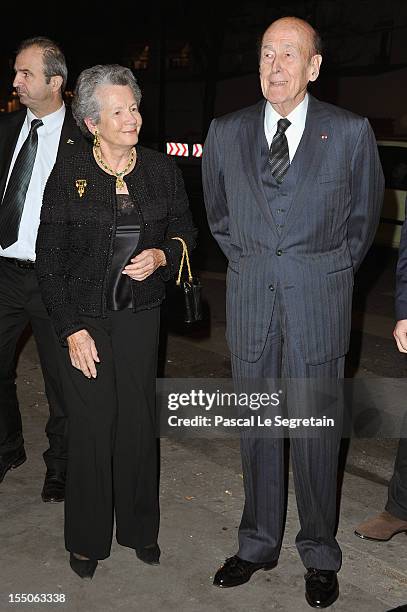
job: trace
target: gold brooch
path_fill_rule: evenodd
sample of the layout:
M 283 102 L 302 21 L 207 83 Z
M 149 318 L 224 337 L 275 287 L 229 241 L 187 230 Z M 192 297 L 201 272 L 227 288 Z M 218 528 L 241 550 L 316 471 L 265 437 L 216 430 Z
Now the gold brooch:
M 75 184 L 77 188 L 78 193 L 80 198 L 83 196 L 87 183 L 86 179 L 77 179 Z

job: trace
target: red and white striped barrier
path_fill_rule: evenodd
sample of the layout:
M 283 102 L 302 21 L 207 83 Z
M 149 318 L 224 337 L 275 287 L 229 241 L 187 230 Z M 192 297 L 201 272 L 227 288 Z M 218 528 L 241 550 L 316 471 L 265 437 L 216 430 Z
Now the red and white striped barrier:
M 195 157 L 202 157 L 202 151 L 203 149 L 202 144 L 193 144 L 192 155 Z
M 170 155 L 180 156 L 187 157 L 189 156 L 189 145 L 185 143 L 167 142 L 166 145 L 167 154 Z M 198 143 L 192 144 L 192 156 L 197 157 L 202 157 L 203 145 Z
M 186 157 L 189 156 L 189 148 L 188 144 L 183 143 L 169 142 L 167 144 L 166 142 L 167 148 L 167 154 L 169 155 L 182 156 Z

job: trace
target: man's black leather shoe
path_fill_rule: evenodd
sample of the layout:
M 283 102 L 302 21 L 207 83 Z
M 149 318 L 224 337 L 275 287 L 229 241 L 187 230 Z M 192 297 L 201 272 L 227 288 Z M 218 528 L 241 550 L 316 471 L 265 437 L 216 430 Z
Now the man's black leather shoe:
M 23 446 L 17 450 L 12 453 L 8 453 L 0 457 L 0 483 L 2 482 L 8 470 L 16 468 L 23 464 L 26 460 L 26 454 Z
M 335 602 L 339 595 L 339 587 L 336 572 L 331 570 L 322 570 L 311 568 L 310 567 L 305 575 L 306 589 L 305 599 L 311 607 L 318 608 L 324 608 L 328 607 Z
M 235 555 L 225 560 L 224 566 L 221 566 L 215 575 L 213 583 L 215 586 L 223 588 L 239 586 L 249 581 L 253 573 L 261 569 L 268 571 L 276 567 L 278 561 L 257 563 L 244 560 Z
M 64 501 L 65 491 L 65 474 L 61 473 L 57 473 L 52 471 L 48 469 L 46 473 L 44 484 L 41 495 L 43 502 L 60 502 Z

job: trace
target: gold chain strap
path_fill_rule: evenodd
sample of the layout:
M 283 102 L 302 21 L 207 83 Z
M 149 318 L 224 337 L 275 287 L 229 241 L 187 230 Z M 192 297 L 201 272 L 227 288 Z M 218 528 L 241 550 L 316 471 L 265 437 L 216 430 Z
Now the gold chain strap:
M 183 248 L 183 252 L 180 264 L 178 275 L 176 282 L 177 285 L 180 285 L 181 281 L 181 277 L 185 260 L 187 265 L 188 275 L 188 279 L 191 283 L 193 279 L 191 270 L 189 257 L 187 245 L 183 239 L 179 237 L 174 237 L 171 239 L 177 240 L 181 243 Z

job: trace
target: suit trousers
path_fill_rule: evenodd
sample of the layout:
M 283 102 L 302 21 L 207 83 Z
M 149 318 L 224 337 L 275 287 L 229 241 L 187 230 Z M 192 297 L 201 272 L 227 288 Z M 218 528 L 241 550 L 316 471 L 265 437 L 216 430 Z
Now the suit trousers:
M 156 435 L 155 390 L 160 310 L 155 308 L 135 313 L 130 309 L 111 312 L 104 318 L 83 317 L 84 326 L 94 339 L 100 360 L 96 379 L 89 379 L 71 365 L 68 348 L 60 346 L 63 374 L 63 385 L 66 401 L 68 420 L 68 463 L 65 502 L 65 542 L 67 550 L 81 554 L 93 559 L 104 559 L 110 555 L 114 516 L 116 520 L 116 538 L 119 544 L 135 549 L 157 542 L 159 523 L 158 479 L 158 447 Z
M 388 500 L 386 506 L 386 510 L 400 519 L 407 521 L 407 438 L 403 437 L 400 440 L 396 457 L 393 475 L 389 484 L 388 495 Z M 406 433 L 407 425 L 407 417 L 405 417 L 403 426 L 404 434 Z
M 49 449 L 43 454 L 47 467 L 60 473 L 65 472 L 67 452 L 66 433 L 66 422 L 59 370 L 57 363 L 58 342 L 41 297 L 35 270 L 20 268 L 3 257 L 0 257 L 0 419 L 0 455 L 6 457 L 13 454 L 23 445 L 22 422 L 16 391 L 16 348 L 19 340 L 28 323 L 30 323 L 39 354 L 48 402 L 50 415 L 46 427 L 46 431 L 49 441 Z
M 333 412 L 339 416 L 332 431 L 304 437 L 297 434 L 290 436 L 290 448 L 297 505 L 301 528 L 295 540 L 304 567 L 338 571 L 341 564 L 341 551 L 335 538 L 338 458 L 342 427 L 342 406 L 340 400 Z M 275 561 L 279 558 L 285 522 L 285 505 L 284 434 L 261 437 L 254 437 L 243 432 L 241 436 L 241 451 L 245 496 L 245 503 L 239 530 L 239 557 L 252 562 Z M 296 330 L 288 329 L 283 306 L 277 294 L 266 344 L 258 361 L 251 363 L 232 355 L 232 373 L 235 381 L 255 379 L 259 382 L 266 379 L 287 379 L 287 393 L 297 380 L 301 389 L 306 379 L 325 379 L 328 384 L 343 377 L 344 367 L 344 357 L 316 365 L 310 365 L 305 362 L 297 342 Z M 295 396 L 295 388 L 292 393 L 294 400 L 287 406 L 288 416 L 309 416 L 313 414 L 313 405 L 302 406 L 300 398 Z

